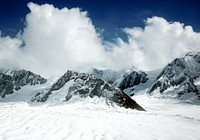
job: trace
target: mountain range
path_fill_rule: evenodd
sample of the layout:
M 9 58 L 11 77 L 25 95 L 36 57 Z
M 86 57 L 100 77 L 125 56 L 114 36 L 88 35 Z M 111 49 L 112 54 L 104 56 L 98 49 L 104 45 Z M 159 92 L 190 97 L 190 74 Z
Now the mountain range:
M 113 106 L 117 105 L 122 107 L 140 110 L 144 111 L 145 109 L 135 102 L 131 96 L 141 94 L 146 94 L 161 98 L 170 98 L 177 99 L 194 104 L 200 104 L 200 52 L 195 53 L 189 52 L 184 57 L 175 59 L 161 70 L 149 71 L 142 71 L 133 67 L 127 70 L 123 69 L 119 71 L 113 70 L 105 70 L 93 69 L 86 73 L 82 73 L 68 70 L 65 74 L 60 77 L 55 77 L 50 79 L 46 79 L 39 75 L 27 70 L 11 69 L 0 68 L 0 101 L 4 102 L 23 101 L 31 103 L 52 103 L 56 104 L 58 103 L 84 100 L 88 98 L 93 99 L 95 103 L 103 102 L 108 105 Z

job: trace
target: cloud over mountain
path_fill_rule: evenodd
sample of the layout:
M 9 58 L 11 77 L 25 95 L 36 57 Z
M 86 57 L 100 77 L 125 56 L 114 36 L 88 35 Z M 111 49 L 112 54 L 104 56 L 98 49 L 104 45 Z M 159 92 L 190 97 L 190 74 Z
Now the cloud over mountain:
M 120 39 L 119 40 L 119 45 L 122 47 L 116 48 L 116 52 L 121 52 L 123 55 L 126 51 L 126 56 L 132 57 L 132 64 L 144 69 L 154 69 L 159 68 L 164 66 L 168 63 L 173 59 L 177 57 L 180 57 L 186 53 L 190 51 L 200 51 L 200 33 L 194 32 L 192 26 L 184 26 L 184 24 L 179 22 L 167 22 L 164 18 L 160 17 L 153 17 L 149 18 L 145 21 L 145 25 L 144 29 L 135 27 L 131 28 L 125 28 L 124 31 L 128 36 L 128 44 Z
M 93 67 L 104 68 L 112 68 L 117 69 L 129 67 L 133 65 L 140 68 L 149 70 L 159 68 L 165 65 L 173 59 L 173 58 L 178 57 L 189 51 L 200 51 L 200 33 L 194 32 L 191 26 L 185 26 L 181 23 L 177 22 L 169 22 L 161 17 L 154 17 L 146 19 L 144 29 L 136 27 L 130 28 L 124 28 L 123 31 L 128 35 L 128 42 L 124 41 L 119 37 L 115 43 L 111 42 L 107 43 L 102 40 L 99 33 L 96 30 L 90 18 L 88 17 L 87 12 L 82 11 L 78 8 L 74 8 L 70 9 L 66 8 L 60 9 L 56 8 L 52 5 L 47 4 L 39 5 L 32 3 L 27 4 L 31 12 L 26 15 L 26 22 L 22 33 L 15 38 L 5 37 L 0 37 L 0 67 L 22 67 L 47 76 L 58 74 L 63 74 L 68 69 L 84 71 Z M 110 47 L 109 51 L 105 49 L 106 45 Z

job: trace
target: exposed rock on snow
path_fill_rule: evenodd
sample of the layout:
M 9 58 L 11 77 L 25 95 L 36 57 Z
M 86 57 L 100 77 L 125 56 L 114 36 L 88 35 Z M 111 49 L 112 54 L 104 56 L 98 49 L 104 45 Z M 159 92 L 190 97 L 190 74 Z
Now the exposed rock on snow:
M 129 108 L 134 108 L 134 102 L 126 95 L 143 94 L 147 92 L 160 97 L 175 98 L 185 100 L 191 103 L 200 103 L 200 53 L 188 53 L 182 58 L 177 58 L 170 63 L 160 72 L 160 70 L 143 72 L 137 69 L 133 68 L 126 70 L 117 71 L 113 70 L 102 70 L 94 69 L 87 74 L 69 71 L 67 72 L 58 80 L 57 79 L 53 81 L 49 80 L 48 81 L 44 78 L 29 71 L 23 70 L 15 70 L 0 69 L 0 97 L 5 98 L 6 96 L 6 101 L 14 99 L 18 100 L 23 97 L 23 101 L 46 102 L 52 102 L 52 101 L 56 103 L 66 101 L 71 101 L 76 97 L 81 98 L 76 101 L 89 97 L 91 98 L 95 97 L 106 99 L 107 104 L 111 104 L 116 103 L 121 106 Z M 23 93 L 25 96 L 21 96 Z
M 111 104 L 115 103 L 120 106 L 127 108 L 135 109 L 144 111 L 144 109 L 140 106 L 133 100 L 121 90 L 113 87 L 108 84 L 101 79 L 89 74 L 75 72 L 71 71 L 67 71 L 56 83 L 51 86 L 52 87 L 36 94 L 36 96 L 31 101 L 44 102 L 48 100 L 51 100 L 51 95 L 52 96 L 61 96 L 58 94 L 62 94 L 62 97 L 59 98 L 64 100 L 62 101 L 68 101 L 75 96 L 79 96 L 81 98 L 85 98 L 89 97 L 92 98 L 96 96 L 100 98 L 104 98 L 106 100 L 107 104 Z M 56 98 L 54 97 L 52 97 L 52 98 Z
M 167 94 L 169 95 L 170 94 L 173 96 L 181 99 L 186 94 L 191 94 L 191 97 L 192 99 L 193 97 L 194 92 L 199 99 L 200 99 L 200 91 L 198 91 L 198 88 L 196 84 L 195 86 L 195 82 L 200 76 L 200 53 L 188 53 L 182 58 L 177 58 L 175 59 L 164 68 L 157 78 L 157 79 L 149 91 L 151 93 L 157 89 L 160 90 L 158 91 L 164 95 Z M 190 98 L 190 97 L 187 96 L 187 98 Z
M 139 72 L 134 71 L 132 72 L 126 76 L 124 76 L 124 77 L 120 84 L 119 83 L 119 88 L 123 90 L 127 88 L 128 88 L 132 87 L 141 83 L 144 83 L 148 80 L 147 75 L 147 74 L 141 71 Z
M 132 68 L 131 68 L 127 70 L 114 71 L 116 70 L 103 70 L 93 69 L 90 73 L 93 75 L 97 76 L 97 77 L 102 79 L 106 82 L 107 82 L 113 86 L 116 87 L 120 88 L 122 90 L 126 90 L 128 88 L 136 86 L 140 84 L 140 83 L 144 83 L 147 82 L 148 78 L 146 73 L 142 71 L 138 71 L 138 69 L 136 70 Z M 129 94 L 129 93 L 130 92 L 126 93 Z
M 13 84 L 12 77 L 11 76 L 0 73 L 0 95 L 3 99 L 6 95 L 11 94 L 14 92 L 13 90 L 14 86 Z
M 47 82 L 47 80 L 39 75 L 38 75 L 26 70 L 12 70 L 0 69 L 0 95 L 3 99 L 6 95 L 11 94 L 15 91 L 13 90 L 17 90 L 21 89 L 21 87 L 28 85 L 30 85 L 43 84 Z

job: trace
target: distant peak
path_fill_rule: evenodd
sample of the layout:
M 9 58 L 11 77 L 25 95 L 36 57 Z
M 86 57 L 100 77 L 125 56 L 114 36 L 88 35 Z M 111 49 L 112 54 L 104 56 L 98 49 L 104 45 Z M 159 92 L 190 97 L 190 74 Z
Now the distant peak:
M 190 52 L 186 53 L 184 57 L 191 56 L 200 55 L 200 52 Z

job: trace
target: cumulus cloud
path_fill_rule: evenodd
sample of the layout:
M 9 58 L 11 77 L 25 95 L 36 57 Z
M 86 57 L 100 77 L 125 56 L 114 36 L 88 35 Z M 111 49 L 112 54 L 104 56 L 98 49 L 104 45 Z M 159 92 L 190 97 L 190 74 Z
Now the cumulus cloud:
M 95 67 L 99 65 L 103 65 L 106 58 L 105 52 L 97 33 L 91 21 L 88 17 L 86 12 L 82 12 L 79 8 L 66 9 L 68 8 L 58 9 L 51 5 L 47 4 L 39 6 L 39 5 L 33 3 L 29 3 L 28 6 L 31 12 L 26 16 L 26 26 L 22 35 L 22 38 L 25 43 L 24 53 L 32 63 L 27 64 L 28 68 L 36 70 L 40 67 L 42 71 L 49 73 L 64 72 L 68 69 L 85 70 L 92 66 Z
M 32 3 L 27 4 L 31 12 L 26 17 L 26 22 L 22 33 L 16 38 L 4 37 L 0 37 L 0 67 L 16 67 L 28 69 L 47 77 L 56 74 L 63 74 L 68 69 L 83 71 L 88 70 L 93 67 L 102 68 L 119 69 L 131 67 L 133 65 L 141 69 L 150 70 L 160 68 L 162 67 L 176 57 L 180 57 L 185 53 L 189 51 L 200 51 L 200 34 L 193 31 L 192 26 L 185 26 L 181 23 L 177 22 L 169 22 L 160 17 L 154 17 L 146 19 L 144 29 L 136 27 L 122 29 L 128 35 L 128 42 L 123 41 L 121 38 L 117 38 L 115 43 L 111 42 L 107 43 L 103 41 L 97 32 L 90 18 L 88 17 L 87 12 L 82 11 L 78 8 L 74 8 L 70 9 L 66 8 L 60 9 L 56 8 L 52 5 L 47 4 L 39 5 Z
M 167 22 L 164 18 L 160 17 L 153 17 L 149 18 L 145 21 L 145 25 L 144 29 L 136 27 L 130 28 L 125 28 L 124 31 L 128 36 L 128 43 L 123 41 L 119 37 L 117 46 L 121 46 L 113 48 L 113 54 L 116 55 L 115 57 L 124 62 L 129 62 L 133 65 L 137 66 L 141 69 L 150 70 L 161 68 L 171 61 L 177 57 L 182 57 L 186 53 L 190 51 L 194 52 L 196 51 L 200 51 L 200 33 L 194 32 L 192 26 L 186 26 L 179 22 Z

